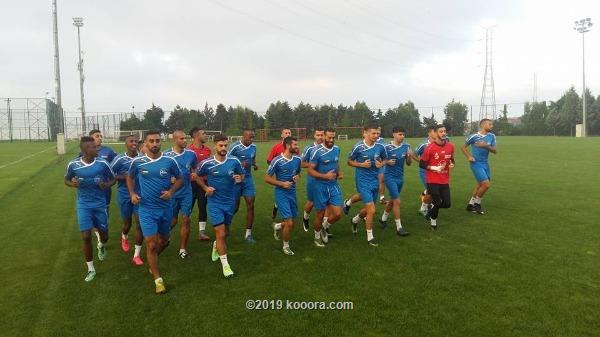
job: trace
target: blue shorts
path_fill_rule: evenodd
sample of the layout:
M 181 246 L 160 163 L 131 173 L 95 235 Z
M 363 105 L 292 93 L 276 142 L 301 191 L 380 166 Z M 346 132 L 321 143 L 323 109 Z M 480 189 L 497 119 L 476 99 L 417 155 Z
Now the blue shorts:
M 421 168 L 419 170 L 419 176 L 420 180 L 425 188 L 426 190 L 427 186 L 425 179 L 425 170 Z
M 238 198 L 242 196 L 245 197 L 255 197 L 256 195 L 256 190 L 254 182 L 252 177 L 251 176 L 249 177 L 245 177 L 245 178 L 240 184 L 236 184 L 236 190 L 237 194 L 236 197 Z
M 225 224 L 227 226 L 231 225 L 233 217 L 233 211 L 231 206 L 226 206 L 218 203 L 214 203 L 209 200 L 207 203 L 207 209 L 208 217 L 213 227 Z
M 110 205 L 112 194 L 112 188 L 108 188 L 104 190 L 105 193 L 107 206 Z
M 144 237 L 153 236 L 158 233 L 164 236 L 168 236 L 170 232 L 170 228 L 172 219 L 172 209 L 171 207 L 155 209 L 156 208 L 147 208 L 140 204 L 139 209 L 139 215 L 140 227 L 142 231 Z
M 118 194 L 117 197 L 118 200 L 121 217 L 123 219 L 130 219 L 134 213 L 138 214 L 138 205 L 134 205 L 131 201 L 129 195 L 125 196 L 125 195 Z
M 295 190 L 283 191 L 279 189 L 275 189 L 275 202 L 278 207 L 278 211 L 280 215 L 281 219 L 285 220 L 286 219 L 294 219 L 297 215 L 297 207 L 296 192 Z
M 403 185 L 403 179 L 402 179 L 395 177 L 390 176 L 386 176 L 384 181 L 387 188 L 389 192 L 391 199 L 399 199 L 400 193 L 402 189 Z
M 314 202 L 314 198 L 315 188 L 316 183 L 313 179 L 309 180 L 307 178 L 307 183 L 306 190 L 307 196 L 306 194 L 307 201 Z
M 386 166 L 385 165 L 383 166 L 382 167 L 378 169 L 378 175 L 384 174 L 386 169 L 385 170 Z
M 193 203 L 193 195 L 190 189 L 190 192 L 183 195 L 179 197 L 173 197 L 171 200 L 173 210 L 172 212 L 175 219 L 181 211 L 182 216 L 190 217 L 192 209 Z
M 361 183 L 357 183 L 357 190 L 361 197 L 362 202 L 365 204 L 369 203 L 373 203 L 377 200 L 379 187 L 378 181 L 375 181 L 375 182 L 371 184 Z
M 342 194 L 340 189 L 337 183 L 332 185 L 325 183 L 315 183 L 314 186 L 314 205 L 315 209 L 319 210 L 323 210 L 329 205 L 341 207 L 343 206 Z
M 85 208 L 77 208 L 77 215 L 80 231 L 87 231 L 93 228 L 103 232 L 108 231 L 108 213 L 106 208 L 93 208 L 89 209 Z
M 488 163 L 476 162 L 474 163 L 470 163 L 470 167 L 476 180 L 480 183 L 487 180 L 491 180 L 489 165 Z

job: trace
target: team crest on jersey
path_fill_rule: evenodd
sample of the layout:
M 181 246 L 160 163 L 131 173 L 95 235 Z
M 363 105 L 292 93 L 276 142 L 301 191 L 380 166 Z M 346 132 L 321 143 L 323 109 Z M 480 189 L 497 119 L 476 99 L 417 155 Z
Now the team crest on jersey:
M 164 169 L 160 169 L 159 173 L 161 177 L 164 177 L 168 175 L 168 174 L 167 170 L 163 168 Z
M 95 184 L 99 184 L 101 181 L 101 177 L 99 176 L 95 176 L 94 178 L 94 182 Z
M 141 170 L 141 174 L 144 175 L 148 175 L 149 173 L 149 171 L 147 170 Z
M 229 170 L 228 173 L 229 176 L 233 176 L 234 175 L 234 171 L 233 170 Z
M 439 158 L 438 152 L 437 154 L 436 152 L 434 156 L 435 160 L 438 160 Z
M 211 170 L 212 175 L 214 176 L 218 175 L 218 169 L 214 169 L 216 170 Z

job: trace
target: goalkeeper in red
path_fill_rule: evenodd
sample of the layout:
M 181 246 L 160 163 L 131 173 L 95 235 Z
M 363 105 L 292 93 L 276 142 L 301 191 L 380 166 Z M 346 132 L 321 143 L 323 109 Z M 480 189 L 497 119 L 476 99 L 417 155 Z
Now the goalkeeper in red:
M 446 140 L 446 130 L 444 125 L 439 124 L 435 126 L 433 134 L 433 141 L 426 148 L 420 158 L 420 168 L 425 169 L 425 178 L 428 192 L 432 198 L 432 202 L 427 212 L 426 218 L 431 221 L 431 229 L 436 231 L 438 214 L 440 208 L 450 208 L 451 204 L 450 189 L 449 185 L 450 179 L 450 171 L 454 166 L 454 145 Z

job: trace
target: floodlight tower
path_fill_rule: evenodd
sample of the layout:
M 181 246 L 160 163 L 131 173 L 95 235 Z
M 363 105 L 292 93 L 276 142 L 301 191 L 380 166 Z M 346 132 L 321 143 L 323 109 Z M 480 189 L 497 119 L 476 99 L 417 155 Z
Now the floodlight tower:
M 79 59 L 77 69 L 78 67 L 80 78 L 80 95 L 81 103 L 80 110 L 81 108 L 82 126 L 82 132 L 85 133 L 86 131 L 85 107 L 84 98 L 84 92 L 83 85 L 84 81 L 83 68 L 83 61 L 81 47 L 80 33 L 80 29 L 83 25 L 83 17 L 74 17 L 73 20 L 73 25 L 77 27 L 78 43 L 78 57 Z
M 583 99 L 583 120 L 582 124 L 583 128 L 582 132 L 582 136 L 585 137 L 587 136 L 586 109 L 586 96 L 585 73 L 585 33 L 590 31 L 592 24 L 590 17 L 585 19 L 582 19 L 575 22 L 574 30 L 581 33 L 582 39 L 582 53 L 583 85 L 583 89 L 582 93 Z

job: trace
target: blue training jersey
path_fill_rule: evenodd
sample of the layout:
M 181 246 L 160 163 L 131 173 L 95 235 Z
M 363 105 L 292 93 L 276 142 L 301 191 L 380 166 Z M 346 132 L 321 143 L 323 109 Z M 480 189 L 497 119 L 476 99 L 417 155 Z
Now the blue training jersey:
M 337 174 L 339 171 L 339 162 L 340 150 L 338 146 L 335 145 L 331 148 L 326 148 L 324 145 L 315 150 L 312 155 L 310 161 L 311 164 L 314 164 L 314 169 L 318 172 L 322 174 L 326 174 L 328 172 L 333 170 Z M 313 178 L 315 182 L 331 185 L 337 184 L 337 180 L 325 180 L 317 178 Z
M 301 167 L 302 159 L 298 156 L 293 155 L 289 160 L 281 154 L 273 159 L 273 160 L 269 166 L 266 173 L 271 176 L 275 176 L 276 179 L 280 181 L 286 181 L 293 182 L 293 177 L 301 173 Z M 296 186 L 295 187 L 295 182 L 290 189 L 286 189 L 275 185 L 275 190 L 279 190 L 288 193 L 295 193 Z
M 231 156 L 227 156 L 223 162 L 220 162 L 213 156 L 201 162 L 196 172 L 198 176 L 207 176 L 207 185 L 214 188 L 215 190 L 213 194 L 207 197 L 207 202 L 228 206 L 235 207 L 236 192 L 235 188 L 236 184 L 232 175 L 241 175 L 245 173 L 239 160 L 235 157 Z
M 175 159 L 162 155 L 156 159 L 152 159 L 145 155 L 134 159 L 131 163 L 128 173 L 135 181 L 139 186 L 141 200 L 140 205 L 147 208 L 156 209 L 162 209 L 171 207 L 171 200 L 164 200 L 160 198 L 161 194 L 171 188 L 171 177 L 179 178 L 183 174 Z
M 197 166 L 197 158 L 194 151 L 187 149 L 185 149 L 180 153 L 175 152 L 173 149 L 167 151 L 162 155 L 175 159 L 181 170 L 183 175 L 183 184 L 180 189 L 176 191 L 173 197 L 181 197 L 192 193 L 192 187 L 191 183 L 190 174 L 196 170 Z
M 127 153 L 123 153 L 116 156 L 111 164 L 111 168 L 115 176 L 127 175 L 132 161 L 140 155 L 133 157 L 128 157 Z M 117 192 L 121 197 L 129 198 L 129 194 L 126 182 L 125 180 L 117 180 Z M 139 187 L 136 183 L 136 191 L 139 192 Z
M 376 143 L 378 143 L 384 145 L 385 145 L 385 139 L 383 137 L 379 137 L 376 141 Z
M 322 144 L 317 144 L 313 142 L 305 147 L 302 152 L 301 156 L 302 162 L 310 162 L 310 159 L 315 150 L 320 148 L 321 146 L 322 148 Z M 311 184 L 314 180 L 313 176 L 307 175 L 307 186 Z
M 371 160 L 371 166 L 367 168 L 357 167 L 356 170 L 355 178 L 357 182 L 372 183 L 378 180 L 378 175 L 380 171 L 375 165 L 375 162 L 379 160 L 386 160 L 387 158 L 385 149 L 383 145 L 379 143 L 375 143 L 371 146 L 367 146 L 364 141 L 360 141 L 354 146 L 349 155 L 349 160 L 353 160 L 362 163 L 367 160 Z
M 252 178 L 252 173 L 253 165 L 255 164 L 256 154 L 257 152 L 256 145 L 253 143 L 247 146 L 246 146 L 239 140 L 230 145 L 228 152 L 230 156 L 237 158 L 240 162 L 245 172 L 245 178 Z
M 88 164 L 83 162 L 81 158 L 77 158 L 69 163 L 66 170 L 65 179 L 70 180 L 77 178 L 79 182 L 79 186 L 77 194 L 77 207 L 81 209 L 106 208 L 107 204 L 105 190 L 100 188 L 99 183 L 107 181 L 115 177 L 108 162 L 102 159 L 96 157 L 92 163 Z
M 491 146 L 494 147 L 496 146 L 496 138 L 495 134 L 491 133 L 491 132 L 484 135 L 478 132 L 467 137 L 465 141 L 466 146 L 472 145 L 471 148 L 472 155 L 475 159 L 476 162 L 482 162 L 486 163 L 488 160 L 489 150 L 485 148 L 481 148 L 474 145 L 477 142 L 482 141 Z
M 411 146 L 407 143 L 403 142 L 398 146 L 395 145 L 391 142 L 387 144 L 386 143 L 385 148 L 388 160 L 395 159 L 395 165 L 387 165 L 384 173 L 386 177 L 388 176 L 390 177 L 403 179 L 404 175 L 404 167 L 407 156 Z

